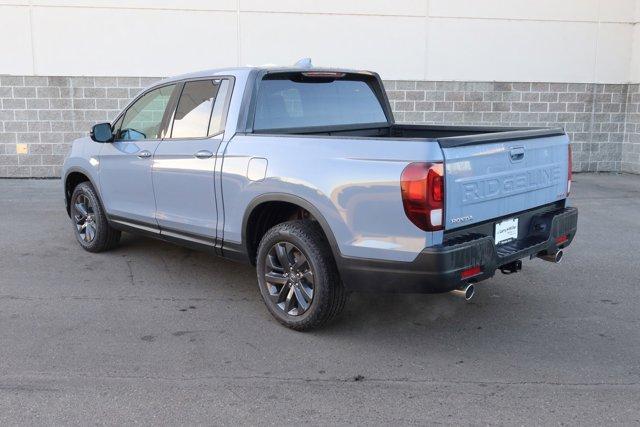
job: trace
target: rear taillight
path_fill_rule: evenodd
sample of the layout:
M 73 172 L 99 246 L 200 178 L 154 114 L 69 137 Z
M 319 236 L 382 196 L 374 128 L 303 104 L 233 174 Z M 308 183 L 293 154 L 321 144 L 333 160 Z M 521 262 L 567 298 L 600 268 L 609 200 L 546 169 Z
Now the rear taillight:
M 567 191 L 567 198 L 569 195 L 571 190 L 572 174 L 572 151 L 570 143 L 568 146 L 568 170 Z
M 434 231 L 443 229 L 444 211 L 444 186 L 443 163 L 411 163 L 406 166 L 401 175 L 401 191 L 404 209 L 407 216 L 413 223 L 421 229 L 427 231 Z

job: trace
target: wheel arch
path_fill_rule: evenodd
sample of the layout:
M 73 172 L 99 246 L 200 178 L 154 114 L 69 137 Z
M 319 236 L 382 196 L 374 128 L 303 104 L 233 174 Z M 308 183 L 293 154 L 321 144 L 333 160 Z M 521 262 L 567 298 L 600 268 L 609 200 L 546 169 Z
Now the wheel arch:
M 79 184 L 86 181 L 90 182 L 102 204 L 101 196 L 99 190 L 90 173 L 88 173 L 85 169 L 78 167 L 73 167 L 66 171 L 64 179 L 65 207 L 68 215 L 70 215 L 70 201 L 74 188 Z
M 328 223 L 320 211 L 310 202 L 298 196 L 284 193 L 268 193 L 256 197 L 248 204 L 243 217 L 242 226 L 242 246 L 250 262 L 254 263 L 255 260 L 253 254 L 257 248 L 257 244 L 253 247 L 254 244 L 249 234 L 252 225 L 251 220 L 255 218 L 254 214 L 267 204 L 277 202 L 296 206 L 306 211 L 318 222 L 329 245 L 336 263 L 340 262 L 341 254 L 334 235 Z

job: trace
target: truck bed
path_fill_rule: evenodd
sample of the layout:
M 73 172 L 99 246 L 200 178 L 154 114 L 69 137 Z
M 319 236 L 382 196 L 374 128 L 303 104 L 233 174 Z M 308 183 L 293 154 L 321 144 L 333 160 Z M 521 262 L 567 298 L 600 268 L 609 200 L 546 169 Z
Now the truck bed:
M 363 128 L 346 126 L 334 127 L 315 127 L 291 129 L 277 129 L 266 132 L 254 132 L 261 133 L 295 135 L 360 137 L 369 138 L 391 138 L 396 139 L 400 138 L 415 139 L 437 139 L 442 148 L 448 148 L 468 145 L 503 141 L 507 140 L 511 141 L 534 138 L 563 135 L 565 131 L 561 128 L 525 127 L 466 126 L 428 125 L 394 124 L 386 124 L 379 126 Z

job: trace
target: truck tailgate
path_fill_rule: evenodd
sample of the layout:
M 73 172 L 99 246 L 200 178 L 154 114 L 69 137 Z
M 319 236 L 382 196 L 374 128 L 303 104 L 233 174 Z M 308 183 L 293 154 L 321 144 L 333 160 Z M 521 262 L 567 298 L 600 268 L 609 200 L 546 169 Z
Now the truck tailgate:
M 523 211 L 562 199 L 567 196 L 568 158 L 568 137 L 563 134 L 554 134 L 550 136 L 538 136 L 531 138 L 516 138 L 517 132 L 513 132 L 514 137 L 510 140 L 507 133 L 503 134 L 498 141 L 494 142 L 489 138 L 482 138 L 476 143 L 467 139 L 465 143 L 441 143 L 445 161 L 445 229 L 453 229 Z

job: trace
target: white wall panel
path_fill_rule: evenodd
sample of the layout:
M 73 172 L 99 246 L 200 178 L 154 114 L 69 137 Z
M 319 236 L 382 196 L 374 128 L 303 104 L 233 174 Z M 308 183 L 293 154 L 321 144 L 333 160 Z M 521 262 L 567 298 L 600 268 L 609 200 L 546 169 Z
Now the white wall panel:
M 140 9 L 166 9 L 189 10 L 209 10 L 236 11 L 238 0 L 139 0 L 31 0 L 31 4 L 38 6 L 86 7 L 93 8 L 117 8 Z
M 594 75 L 595 42 L 597 33 L 597 24 L 581 23 L 527 21 L 448 19 L 430 19 L 428 41 L 428 61 L 427 78 L 431 80 L 479 80 L 520 81 L 559 81 L 588 82 L 593 81 Z
M 637 0 L 600 0 L 599 17 L 600 21 L 605 22 L 633 22 L 637 20 L 635 15 L 637 4 L 640 4 Z
M 425 31 L 424 18 L 398 17 L 327 15 L 309 15 L 243 12 L 241 16 L 241 64 L 257 65 L 271 63 L 282 65 L 290 65 L 303 57 L 311 57 L 316 66 L 336 66 L 360 69 L 370 69 L 378 72 L 386 79 L 423 79 L 425 75 Z
M 640 80 L 640 49 L 639 30 L 640 0 L 244 0 L 0 0 L 0 74 L 81 75 L 167 75 L 204 68 L 266 63 L 291 64 L 301 57 L 311 56 L 317 65 L 373 69 L 390 79 L 624 82 Z
M 0 74 L 8 74 L 29 75 L 33 73 L 33 67 L 29 18 L 29 9 L 26 7 L 0 6 Z
M 316 0 L 241 0 L 240 5 L 242 11 L 286 12 L 307 13 L 355 14 L 381 15 L 420 16 L 426 16 L 427 0 L 324 0 L 320 1 Z
M 429 0 L 429 15 L 436 17 L 455 17 L 478 18 L 507 19 L 544 20 L 576 21 L 595 22 L 601 21 L 606 22 L 632 22 L 635 12 L 637 0 L 496 0 Z
M 35 72 L 45 75 L 122 75 L 158 76 L 168 75 L 206 68 L 235 65 L 237 60 L 237 21 L 235 12 L 175 11 L 114 9 L 58 8 L 37 7 L 33 9 L 34 45 L 37 59 Z
M 579 21 L 598 21 L 598 0 L 471 0 L 429 0 L 429 15 L 434 17 L 469 18 L 527 19 L 532 20 L 556 20 Z M 611 0 L 612 4 L 622 0 Z
M 633 26 L 625 24 L 600 24 L 598 34 L 595 77 L 595 81 L 600 82 L 623 82 L 630 80 L 630 67 L 633 33 Z
M 640 24 L 636 24 L 634 27 L 633 34 L 632 50 L 630 72 L 630 82 L 640 83 Z

